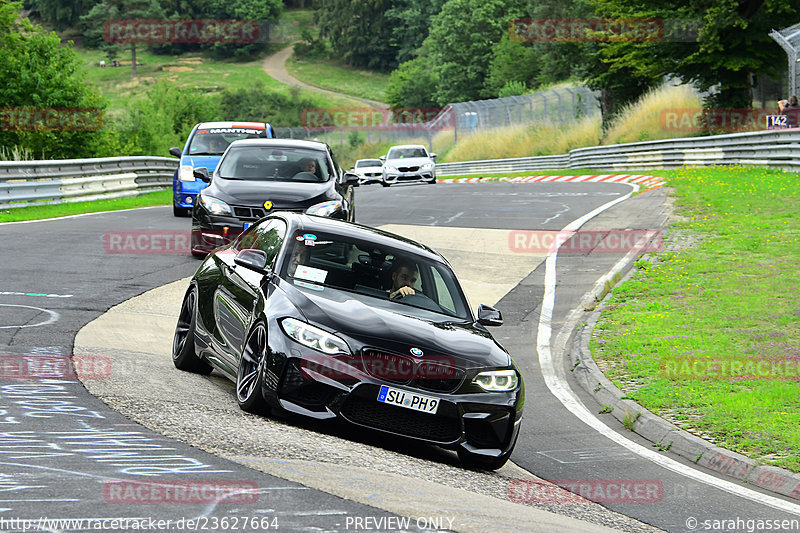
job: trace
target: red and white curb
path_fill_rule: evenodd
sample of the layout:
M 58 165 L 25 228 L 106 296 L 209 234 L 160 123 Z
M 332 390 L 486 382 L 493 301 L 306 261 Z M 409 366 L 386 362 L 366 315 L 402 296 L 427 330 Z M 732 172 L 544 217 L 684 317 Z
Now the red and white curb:
M 582 175 L 574 176 L 552 175 L 541 175 L 512 177 L 476 177 L 452 179 L 440 179 L 439 181 L 443 183 L 479 183 L 497 181 L 515 183 L 560 182 L 588 182 L 597 183 L 601 182 L 616 183 L 630 183 L 642 186 L 646 188 L 657 188 L 666 185 L 666 179 L 662 177 L 644 175 L 612 174 L 605 174 L 603 175 Z

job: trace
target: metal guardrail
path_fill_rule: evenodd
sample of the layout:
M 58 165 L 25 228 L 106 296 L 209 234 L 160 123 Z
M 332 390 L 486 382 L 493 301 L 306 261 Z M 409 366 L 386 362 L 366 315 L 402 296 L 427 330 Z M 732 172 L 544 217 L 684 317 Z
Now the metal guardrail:
M 173 175 L 179 164 L 179 159 L 163 157 L 132 156 L 128 157 L 39 161 L 0 161 L 0 207 L 6 208 L 120 197 L 138 194 L 142 192 L 171 185 Z
M 465 175 L 583 168 L 616 171 L 718 165 L 754 165 L 800 171 L 800 128 L 796 129 L 754 132 L 642 142 L 574 149 L 567 154 L 437 164 L 437 175 L 442 176 Z M 169 186 L 178 163 L 177 159 L 162 157 L 116 157 L 112 158 L 42 161 L 0 162 L 0 207 L 4 208 L 114 197 L 136 194 L 144 190 Z
M 530 157 L 437 164 L 437 175 L 443 176 L 464 175 L 499 172 L 522 172 L 536 170 L 575 169 L 579 168 L 617 171 L 674 168 L 685 166 L 736 165 L 753 165 L 792 170 L 800 170 L 800 129 L 753 132 L 630 143 L 575 149 L 564 155 Z

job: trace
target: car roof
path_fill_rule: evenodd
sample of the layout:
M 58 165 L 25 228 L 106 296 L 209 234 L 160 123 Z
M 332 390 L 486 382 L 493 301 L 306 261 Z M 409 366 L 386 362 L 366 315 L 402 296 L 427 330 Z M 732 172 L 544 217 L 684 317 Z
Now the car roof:
M 318 231 L 337 234 L 346 237 L 372 242 L 379 246 L 386 246 L 410 253 L 413 253 L 438 262 L 450 265 L 439 253 L 425 245 L 399 235 L 356 223 L 326 217 L 290 212 L 277 212 L 270 214 L 270 218 L 282 218 L 289 223 L 289 232 L 293 233 L 297 231 L 312 232 Z
M 232 121 L 217 121 L 215 122 L 204 122 L 197 125 L 197 129 L 204 128 L 248 128 L 265 129 L 267 125 L 263 122 L 254 122 Z
M 427 148 L 423 145 L 419 144 L 409 144 L 407 145 L 397 145 L 390 147 L 389 151 L 390 150 L 398 148 Z
M 230 144 L 231 147 L 241 147 L 245 146 L 252 147 L 257 147 L 259 146 L 266 147 L 304 148 L 327 151 L 327 144 L 316 141 L 310 141 L 295 139 L 275 139 L 262 138 L 258 139 L 244 139 L 235 141 Z

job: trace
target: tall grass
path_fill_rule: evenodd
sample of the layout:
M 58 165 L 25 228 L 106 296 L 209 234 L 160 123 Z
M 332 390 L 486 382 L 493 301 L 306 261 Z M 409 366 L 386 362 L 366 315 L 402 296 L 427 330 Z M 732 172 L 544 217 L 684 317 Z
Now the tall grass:
M 684 129 L 671 129 L 665 124 L 663 112 L 684 110 L 691 114 L 692 110 L 700 110 L 702 106 L 700 99 L 692 89 L 686 86 L 665 86 L 646 94 L 638 101 L 625 108 L 604 134 L 602 131 L 600 117 L 585 117 L 574 122 L 561 124 L 549 123 L 511 126 L 477 133 L 473 135 L 460 137 L 454 147 L 448 151 L 443 161 L 459 161 L 559 154 L 563 154 L 573 149 L 582 147 L 699 135 L 701 131 L 688 131 Z

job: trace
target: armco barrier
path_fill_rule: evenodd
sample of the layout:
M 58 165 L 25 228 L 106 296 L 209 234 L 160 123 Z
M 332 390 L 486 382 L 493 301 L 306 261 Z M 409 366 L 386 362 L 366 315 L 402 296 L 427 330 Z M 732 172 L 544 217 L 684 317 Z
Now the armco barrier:
M 130 157 L 39 161 L 0 161 L 0 208 L 18 207 L 133 195 L 145 190 L 168 187 L 172 182 L 172 177 L 178 166 L 178 158 L 134 156 Z
M 800 169 L 800 129 L 788 129 L 641 142 L 575 149 L 564 155 L 556 155 L 436 164 L 437 175 L 446 176 L 501 172 L 524 172 L 534 170 L 574 169 L 578 168 L 614 171 L 641 170 L 687 166 L 732 165 L 754 165 L 793 170 Z

